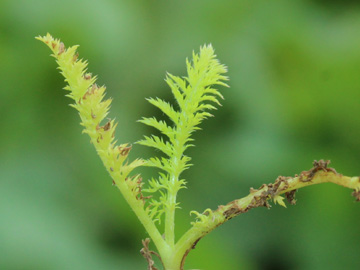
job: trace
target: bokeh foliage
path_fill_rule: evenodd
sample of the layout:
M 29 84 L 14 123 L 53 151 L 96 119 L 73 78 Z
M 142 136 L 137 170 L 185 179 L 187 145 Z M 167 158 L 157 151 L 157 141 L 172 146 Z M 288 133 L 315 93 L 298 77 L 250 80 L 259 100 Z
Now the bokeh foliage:
M 249 187 L 271 182 L 279 175 L 293 175 L 309 168 L 314 159 L 330 159 L 337 170 L 347 175 L 360 175 L 360 120 L 358 106 L 360 98 L 360 8 L 355 1 L 220 1 L 210 0 L 188 1 L 131 1 L 127 0 L 79 1 L 2 0 L 0 4 L 0 109 L 2 122 L 0 150 L 0 269 L 145 269 L 147 263 L 140 257 L 141 239 L 146 237 L 139 223 L 111 182 L 87 137 L 81 134 L 78 116 L 67 104 L 62 77 L 54 70 L 56 66 L 49 53 L 34 37 L 49 32 L 69 45 L 80 44 L 80 55 L 90 61 L 90 71 L 99 75 L 99 83 L 107 86 L 109 96 L 114 98 L 111 115 L 119 121 L 118 139 L 122 142 L 134 142 L 153 131 L 135 121 L 143 116 L 162 116 L 145 101 L 145 97 L 172 98 L 164 79 L 166 71 L 185 76 L 184 59 L 205 43 L 212 43 L 220 60 L 229 67 L 230 89 L 223 89 L 224 104 L 195 136 L 197 146 L 189 151 L 194 166 L 185 173 L 189 189 L 181 191 L 179 197 L 182 207 L 177 216 L 179 231 L 186 231 L 191 220 L 188 214 L 192 208 L 201 211 L 208 207 L 214 208 L 247 194 Z M 301 190 L 298 194 L 298 204 L 287 208 L 256 209 L 227 223 L 202 240 L 188 258 L 187 269 L 358 269 L 360 209 L 346 189 L 330 185 L 323 185 Z M 150 157 L 153 153 L 141 146 L 134 146 L 132 156 Z

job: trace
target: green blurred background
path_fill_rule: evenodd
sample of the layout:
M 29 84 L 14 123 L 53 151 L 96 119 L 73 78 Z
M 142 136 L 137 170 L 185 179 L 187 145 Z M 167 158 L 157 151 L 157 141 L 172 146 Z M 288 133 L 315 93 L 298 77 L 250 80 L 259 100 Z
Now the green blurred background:
M 185 232 L 193 218 L 188 215 L 190 210 L 216 209 L 218 205 L 246 195 L 250 188 L 274 181 L 278 175 L 292 175 L 311 168 L 313 159 L 330 159 L 337 171 L 349 175 L 360 175 L 360 6 L 359 1 L 322 0 L 238 1 L 217 0 L 172 1 L 88 0 L 39 1 L 33 0 L 1 0 L 0 5 L 0 110 L 1 114 L 0 159 L 0 269 L 10 270 L 75 269 L 134 270 L 146 269 L 146 263 L 139 253 L 141 242 L 147 235 L 110 180 L 87 137 L 82 135 L 77 112 L 68 106 L 69 100 L 62 89 L 65 85 L 48 48 L 33 38 L 49 32 L 67 45 L 80 44 L 79 54 L 90 62 L 89 71 L 99 75 L 99 84 L 107 84 L 109 97 L 114 97 L 111 114 L 119 123 L 117 137 L 120 142 L 133 142 L 154 131 L 136 122 L 143 116 L 163 116 L 145 101 L 145 97 L 173 98 L 164 80 L 166 71 L 185 76 L 185 58 L 205 43 L 212 43 L 220 60 L 229 67 L 230 89 L 221 89 L 225 97 L 223 105 L 195 136 L 197 147 L 189 150 L 194 166 L 184 174 L 188 181 L 188 189 L 179 193 L 182 208 L 177 215 L 179 233 Z M 259 208 L 230 221 L 199 242 L 187 259 L 186 269 L 223 270 L 254 269 L 360 269 L 360 205 L 355 203 L 350 190 L 329 184 L 302 189 L 297 194 L 298 204 L 287 209 L 277 206 L 270 210 Z M 154 153 L 142 146 L 135 146 L 131 157 L 146 157 Z

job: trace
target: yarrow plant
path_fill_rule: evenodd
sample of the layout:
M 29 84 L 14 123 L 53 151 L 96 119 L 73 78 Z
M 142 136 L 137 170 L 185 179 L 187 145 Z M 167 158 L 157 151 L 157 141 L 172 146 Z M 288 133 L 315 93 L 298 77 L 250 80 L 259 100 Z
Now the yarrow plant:
M 63 43 L 49 35 L 36 37 L 50 48 L 62 74 L 65 78 L 67 94 L 73 101 L 72 105 L 79 113 L 84 133 L 88 134 L 112 180 L 142 224 L 156 247 L 157 252 L 149 250 L 150 238 L 143 240 L 141 253 L 147 261 L 149 270 L 157 270 L 151 255 L 159 256 L 165 270 L 183 270 L 186 257 L 203 237 L 220 225 L 234 217 L 260 206 L 270 207 L 269 201 L 285 206 L 285 197 L 290 204 L 295 204 L 295 193 L 298 188 L 320 183 L 331 182 L 354 190 L 352 194 L 358 202 L 360 198 L 360 177 L 347 177 L 328 167 L 329 161 L 314 161 L 313 168 L 292 177 L 279 176 L 274 183 L 264 184 L 258 189 L 251 188 L 249 195 L 220 206 L 215 210 L 207 209 L 202 213 L 191 211 L 196 217 L 189 230 L 176 241 L 175 236 L 175 212 L 178 207 L 177 194 L 179 190 L 186 187 L 186 181 L 181 176 L 182 172 L 190 167 L 190 158 L 185 153 L 188 147 L 193 146 L 191 137 L 203 120 L 212 116 L 209 111 L 214 110 L 223 96 L 216 87 L 227 86 L 226 67 L 218 61 L 211 45 L 200 46 L 200 52 L 192 54 L 192 60 L 186 60 L 187 77 L 179 77 L 167 73 L 166 81 L 176 101 L 176 106 L 159 98 L 151 98 L 147 101 L 159 109 L 172 121 L 171 125 L 154 117 L 142 118 L 139 122 L 159 130 L 164 137 L 154 136 L 146 136 L 136 144 L 159 149 L 165 155 L 146 160 L 139 158 L 130 162 L 128 158 L 132 146 L 128 144 L 118 144 L 114 137 L 117 123 L 112 119 L 107 119 L 111 99 L 104 99 L 106 87 L 96 85 L 96 77 L 87 71 L 87 62 L 78 57 L 77 46 L 66 48 Z M 142 166 L 148 166 L 160 169 L 159 175 L 144 183 L 140 175 L 131 173 L 134 169 Z M 164 231 L 160 231 L 160 222 L 164 222 Z

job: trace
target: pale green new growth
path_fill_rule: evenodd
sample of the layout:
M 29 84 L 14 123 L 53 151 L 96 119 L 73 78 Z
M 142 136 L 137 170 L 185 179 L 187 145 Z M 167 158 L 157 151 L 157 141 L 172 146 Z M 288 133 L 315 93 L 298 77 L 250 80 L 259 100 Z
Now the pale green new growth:
M 164 121 L 158 120 L 153 117 L 140 119 L 140 122 L 157 129 L 163 134 L 164 138 L 156 136 L 146 136 L 138 144 L 155 148 L 164 153 L 165 157 L 153 157 L 148 160 L 136 159 L 131 163 L 127 161 L 131 146 L 127 144 L 117 145 L 114 137 L 115 129 L 117 124 L 111 119 L 103 123 L 108 114 L 111 99 L 104 100 L 105 90 L 104 86 L 99 87 L 96 83 L 96 77 L 87 72 L 87 61 L 79 60 L 76 51 L 78 45 L 66 49 L 63 43 L 48 34 L 43 37 L 36 37 L 51 49 L 61 72 L 68 85 L 64 88 L 70 92 L 66 95 L 75 101 L 71 106 L 78 110 L 81 120 L 81 124 L 84 128 L 83 132 L 89 135 L 92 143 L 110 175 L 118 188 L 154 242 L 159 254 L 149 249 L 149 238 L 143 241 L 144 248 L 140 251 L 148 263 L 148 270 L 157 270 L 152 259 L 152 255 L 156 254 L 160 258 L 165 270 L 182 270 L 188 253 L 194 248 L 201 238 L 225 222 L 253 208 L 263 206 L 270 207 L 267 201 L 272 200 L 282 206 L 286 207 L 282 193 L 291 204 L 295 204 L 295 193 L 296 189 L 315 184 L 330 182 L 350 188 L 354 190 L 353 195 L 360 202 L 360 178 L 343 176 L 333 169 L 328 167 L 329 161 L 320 160 L 313 163 L 313 168 L 293 177 L 286 177 L 280 176 L 273 184 L 263 185 L 258 189 L 250 189 L 250 194 L 243 198 L 232 201 L 225 205 L 220 205 L 217 210 L 206 209 L 202 214 L 195 211 L 189 212 L 196 215 L 196 221 L 191 223 L 192 227 L 175 243 L 175 210 L 178 206 L 176 199 L 178 190 L 185 187 L 186 181 L 180 178 L 181 173 L 190 166 L 190 158 L 184 154 L 185 150 L 193 145 L 191 136 L 193 132 L 199 129 L 199 124 L 205 119 L 212 116 L 209 111 L 215 109 L 215 105 L 220 105 L 218 99 L 223 98 L 219 91 L 213 88 L 214 85 L 228 86 L 223 82 L 228 79 L 222 74 L 226 73 L 226 68 L 217 60 L 211 45 L 200 47 L 200 54 L 193 53 L 193 61 L 186 61 L 187 71 L 187 76 L 182 78 L 168 74 L 166 80 L 176 100 L 176 109 L 169 103 L 158 98 L 147 100 L 152 104 L 157 107 L 174 123 L 170 126 Z M 149 180 L 146 190 L 139 174 L 129 176 L 135 168 L 143 165 L 155 167 L 161 169 L 158 178 Z M 155 221 L 160 221 L 165 213 L 165 230 L 164 234 L 155 226 Z M 148 196 L 143 196 L 143 192 L 160 194 L 159 198 L 149 200 Z
M 72 98 L 75 102 L 71 106 L 78 110 L 81 120 L 81 124 L 84 128 L 83 132 L 89 135 L 92 143 L 110 175 L 114 183 L 119 189 L 150 235 L 159 250 L 166 249 L 164 240 L 144 208 L 145 206 L 145 200 L 142 195 L 141 190 L 143 184 L 140 175 L 129 176 L 133 169 L 144 164 L 143 159 L 136 159 L 129 164 L 127 158 L 131 149 L 130 144 L 123 144 L 117 145 L 114 136 L 116 125 L 114 121 L 109 119 L 102 123 L 108 115 L 111 99 L 103 100 L 105 95 L 105 86 L 99 86 L 95 83 L 97 79 L 87 72 L 87 62 L 82 59 L 78 60 L 77 45 L 66 49 L 63 43 L 48 34 L 45 36 L 36 38 L 46 44 L 52 51 L 61 72 L 68 85 L 64 88 L 69 91 L 68 97 Z
M 168 224 L 174 223 L 174 213 L 178 204 L 176 200 L 177 193 L 180 189 L 185 187 L 185 180 L 180 178 L 180 174 L 192 164 L 189 164 L 190 158 L 184 154 L 185 150 L 189 147 L 193 146 L 191 136 L 193 132 L 199 129 L 199 124 L 205 119 L 212 116 L 208 111 L 216 108 L 210 103 L 221 105 L 217 98 L 223 98 L 219 91 L 213 88 L 214 85 L 220 85 L 227 86 L 223 81 L 228 79 L 223 74 L 227 71 L 225 66 L 220 64 L 215 55 L 212 45 L 200 47 L 200 54 L 193 53 L 193 62 L 186 60 L 187 72 L 187 76 L 183 78 L 168 74 L 166 80 L 171 89 L 176 101 L 178 109 L 174 109 L 172 105 L 158 98 L 149 98 L 148 101 L 161 110 L 164 114 L 168 116 L 173 123 L 170 127 L 165 121 L 158 120 L 153 117 L 149 118 L 144 118 L 138 121 L 158 129 L 166 138 L 161 138 L 152 134 L 151 138 L 147 136 L 137 143 L 147 146 L 155 148 L 163 152 L 167 156 L 160 158 L 156 157 L 150 158 L 145 165 L 157 167 L 166 173 L 160 173 L 158 180 L 152 179 L 149 183 L 150 187 L 143 191 L 150 192 L 155 192 L 159 191 L 161 195 L 159 200 L 152 199 L 151 204 L 150 217 L 157 219 L 160 223 L 161 216 L 164 212 L 166 216 L 165 229 L 165 237 L 169 244 L 174 244 L 174 228 Z
M 176 100 L 178 109 L 160 99 L 147 99 L 150 103 L 157 107 L 172 120 L 174 126 L 169 126 L 163 121 L 159 121 L 154 118 L 143 118 L 140 122 L 155 128 L 165 135 L 166 139 L 155 136 L 147 137 L 137 143 L 161 150 L 167 157 L 159 158 L 155 157 L 145 161 L 138 159 L 130 163 L 126 161 L 131 148 L 128 144 L 116 145 L 114 138 L 115 129 L 117 124 L 112 120 L 102 123 L 107 116 L 111 100 L 104 100 L 105 87 L 96 85 L 96 78 L 91 73 L 87 73 L 87 61 L 78 60 L 77 45 L 66 49 L 63 43 L 49 34 L 45 36 L 36 38 L 47 44 L 52 51 L 61 72 L 68 84 L 65 88 L 70 92 L 67 96 L 75 101 L 71 106 L 78 110 L 85 133 L 89 135 L 92 143 L 112 178 L 114 183 L 119 189 L 148 232 L 163 258 L 163 262 L 167 269 L 171 269 L 170 265 L 179 264 L 180 254 L 178 259 L 173 259 L 174 253 L 175 236 L 174 226 L 175 210 L 178 204 L 176 200 L 177 193 L 180 189 L 185 187 L 185 180 L 180 179 L 180 174 L 189 167 L 190 158 L 184 155 L 184 151 L 191 146 L 191 134 L 198 129 L 201 122 L 211 115 L 208 111 L 216 108 L 211 103 L 220 105 L 218 98 L 223 98 L 221 94 L 211 86 L 216 85 L 227 86 L 223 81 L 228 79 L 223 75 L 227 69 L 217 61 L 212 45 L 201 47 L 199 55 L 194 53 L 192 62 L 186 60 L 187 70 L 187 77 L 182 78 L 168 74 L 166 80 Z M 132 170 L 141 165 L 153 166 L 161 169 L 158 179 L 150 179 L 147 189 L 143 189 L 143 184 L 140 175 L 129 176 Z M 165 229 L 164 240 L 154 223 L 154 219 L 160 221 L 163 213 L 165 213 Z M 143 192 L 153 193 L 158 192 L 160 195 L 158 200 L 153 199 L 147 204 Z
M 74 100 L 75 103 L 70 105 L 78 110 L 81 120 L 81 124 L 84 128 L 83 133 L 87 133 L 90 137 L 99 155 L 103 161 L 106 168 L 112 173 L 117 172 L 123 181 L 133 169 L 144 163 L 140 158 L 129 164 L 124 164 L 131 148 L 128 144 L 116 145 L 116 141 L 114 141 L 114 136 L 116 125 L 114 120 L 109 119 L 101 126 L 102 121 L 107 117 L 109 109 L 111 103 L 111 99 L 103 100 L 105 95 L 105 86 L 99 87 L 96 83 L 96 76 L 92 77 L 92 73 L 87 73 L 87 61 L 79 60 L 76 51 L 79 46 L 74 46 L 67 49 L 58 39 L 54 39 L 48 34 L 44 37 L 37 37 L 37 39 L 43 41 L 52 51 L 61 72 L 68 84 L 64 89 L 70 91 L 66 96 Z

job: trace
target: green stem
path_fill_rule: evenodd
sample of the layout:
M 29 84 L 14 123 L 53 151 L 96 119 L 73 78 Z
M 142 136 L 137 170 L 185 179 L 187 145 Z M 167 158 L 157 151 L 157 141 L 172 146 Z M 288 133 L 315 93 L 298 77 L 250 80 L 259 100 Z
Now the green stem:
M 165 238 L 167 243 L 170 247 L 174 247 L 175 239 L 175 219 L 176 201 L 177 191 L 173 192 L 173 188 L 172 190 L 169 190 L 168 197 L 168 202 L 166 207 L 165 218 Z M 178 179 L 175 175 L 171 175 L 170 178 L 170 186 L 174 186 L 174 185 Z
M 75 100 L 75 104 L 71 105 L 78 110 L 85 133 L 88 133 L 94 146 L 104 165 L 118 188 L 149 234 L 160 253 L 167 257 L 170 249 L 153 222 L 144 208 L 144 203 L 140 193 L 136 186 L 131 183 L 127 176 L 134 168 L 143 164 L 141 160 L 135 161 L 129 164 L 124 162 L 127 158 L 130 147 L 125 150 L 121 148 L 123 146 L 115 146 L 114 135 L 116 125 L 113 121 L 109 121 L 103 126 L 99 125 L 107 115 L 111 100 L 107 100 L 103 101 L 105 89 L 105 87 L 98 87 L 95 83 L 97 77 L 92 77 L 90 73 L 86 73 L 87 69 L 87 61 L 79 60 L 76 51 L 77 45 L 66 49 L 64 44 L 57 39 L 55 39 L 49 34 L 43 37 L 37 37 L 37 39 L 45 43 L 51 50 L 68 85 L 65 89 L 70 91 L 69 97 Z
M 176 132 L 176 138 L 173 143 L 174 154 L 171 160 L 172 168 L 172 172 L 169 176 L 169 182 L 170 180 L 169 186 L 167 202 L 165 213 L 165 237 L 166 241 L 170 247 L 174 247 L 175 243 L 175 221 L 176 201 L 178 189 L 177 184 L 178 183 L 180 174 L 182 170 L 180 167 L 180 160 L 183 155 L 184 151 L 184 140 L 178 135 L 182 134 L 183 124 L 186 121 L 180 121 L 181 124 L 178 125 Z
M 155 225 L 153 221 L 149 216 L 144 209 L 142 201 L 133 196 L 132 192 L 129 189 L 125 181 L 115 181 L 116 185 L 125 199 L 140 221 L 148 233 L 155 245 L 160 254 L 163 254 L 168 252 L 169 247 L 165 241 L 162 237 L 159 231 Z M 114 173 L 110 172 L 112 177 L 116 178 L 119 175 L 114 175 Z
M 197 221 L 193 225 L 179 240 L 175 246 L 175 254 L 173 258 L 179 265 L 179 269 L 183 269 L 184 262 L 187 255 L 195 246 L 199 240 L 219 226 L 232 218 L 248 211 L 253 208 L 264 206 L 269 207 L 268 200 L 273 199 L 284 193 L 292 204 L 294 203 L 293 192 L 297 189 L 316 184 L 325 183 L 329 182 L 343 186 L 355 190 L 353 194 L 360 201 L 360 177 L 350 177 L 339 174 L 333 169 L 327 168 L 327 164 L 324 166 L 316 166 L 312 169 L 292 178 L 290 177 L 279 177 L 274 184 L 263 185 L 257 190 L 251 189 L 249 195 L 243 198 L 231 202 L 226 205 L 220 207 L 215 211 L 202 216 L 201 221 Z

